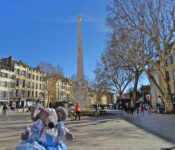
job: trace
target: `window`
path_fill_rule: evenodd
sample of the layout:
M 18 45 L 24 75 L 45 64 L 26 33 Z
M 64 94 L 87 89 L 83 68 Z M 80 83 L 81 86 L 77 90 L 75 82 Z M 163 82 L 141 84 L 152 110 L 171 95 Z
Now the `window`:
M 23 87 L 24 89 L 25 85 L 25 80 L 23 80 L 22 88 Z
M 23 80 L 21 79 L 22 80 L 18 80 L 20 81 L 20 85 L 23 85 Z
M 45 85 L 43 83 L 43 90 L 45 90 Z
M 22 96 L 23 98 L 24 94 L 24 90 L 21 90 L 20 92 L 20 96 Z
M 26 87 L 30 88 L 31 84 L 32 83 L 28 82 L 28 86 Z
M 17 77 L 16 82 L 16 86 L 19 86 L 19 79 Z
M 34 89 L 34 83 L 32 83 L 32 89 Z
M 26 71 L 23 71 L 23 76 L 26 76 Z
M 11 83 L 11 88 L 15 88 L 15 84 L 13 83 Z
M 32 91 L 32 97 L 34 97 L 34 91 Z
M 40 97 L 43 98 L 45 97 L 44 93 L 41 93 L 40 91 Z
M 2 98 L 6 98 L 6 94 L 7 96 L 6 91 L 1 91 L 1 96 Z
M 8 74 L 6 73 L 1 73 L 1 77 L 6 78 L 8 78 Z
M 35 79 L 35 75 L 33 75 L 33 81 Z
M 20 71 L 18 70 L 20 69 L 16 69 L 16 73 L 18 76 Z
M 6 92 L 6 97 L 9 98 L 11 97 L 11 92 Z

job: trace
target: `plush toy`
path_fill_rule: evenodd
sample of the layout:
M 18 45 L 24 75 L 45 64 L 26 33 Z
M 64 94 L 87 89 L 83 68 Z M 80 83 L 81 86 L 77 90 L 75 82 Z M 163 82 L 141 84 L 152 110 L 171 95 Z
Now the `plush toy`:
M 64 127 L 63 120 L 66 120 L 67 116 L 68 116 L 67 111 L 65 108 L 61 107 L 55 108 L 57 109 L 45 108 L 45 109 L 41 106 L 37 106 L 32 110 L 31 115 L 31 119 L 37 123 L 33 124 L 27 128 L 27 130 L 22 133 L 21 136 L 22 141 L 21 144 L 16 147 L 16 150 L 67 150 L 66 145 L 60 139 L 73 140 L 73 136 L 69 131 L 68 129 Z

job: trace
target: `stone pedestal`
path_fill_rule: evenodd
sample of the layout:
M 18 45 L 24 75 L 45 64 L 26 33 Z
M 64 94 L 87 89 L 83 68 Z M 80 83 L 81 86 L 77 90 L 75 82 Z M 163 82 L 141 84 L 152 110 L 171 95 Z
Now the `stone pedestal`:
M 83 111 L 88 110 L 89 106 L 90 106 L 88 96 L 88 90 L 87 83 L 84 81 L 79 81 L 78 83 L 77 81 L 74 87 L 74 92 L 73 99 L 74 103 L 78 103 L 80 106 L 80 110 Z

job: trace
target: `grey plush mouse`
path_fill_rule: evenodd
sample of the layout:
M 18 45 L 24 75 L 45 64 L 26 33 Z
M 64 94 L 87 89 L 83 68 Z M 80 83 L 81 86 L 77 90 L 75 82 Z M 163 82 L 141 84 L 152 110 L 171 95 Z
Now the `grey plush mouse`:
M 72 140 L 73 140 L 73 136 L 69 131 L 67 128 L 65 128 L 62 121 L 67 119 L 68 115 L 67 111 L 65 108 L 61 107 L 56 108 L 56 111 L 55 109 L 47 108 L 43 108 L 42 106 L 38 106 L 34 108 L 33 107 L 31 114 L 31 118 L 35 123 L 28 127 L 27 130 L 22 133 L 21 138 L 24 141 L 26 141 L 30 143 L 30 147 L 31 145 L 32 147 L 31 142 L 35 141 L 39 144 L 45 147 L 57 147 L 59 146 L 64 150 L 64 147 L 66 147 L 62 141 L 61 140 L 61 139 Z M 61 146 L 58 144 L 60 144 L 60 140 L 62 145 Z M 23 146 L 25 146 L 24 143 Z

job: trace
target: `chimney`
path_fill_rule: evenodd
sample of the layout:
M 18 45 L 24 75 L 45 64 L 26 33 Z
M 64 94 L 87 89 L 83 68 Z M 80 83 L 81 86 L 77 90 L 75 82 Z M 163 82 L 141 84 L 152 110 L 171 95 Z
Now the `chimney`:
M 9 56 L 9 65 L 8 63 L 9 67 L 12 67 L 12 63 L 13 57 L 11 56 Z
M 8 59 L 13 60 L 13 57 L 11 56 L 8 57 L 10 58 Z
M 19 63 L 22 63 L 22 60 L 19 60 Z

